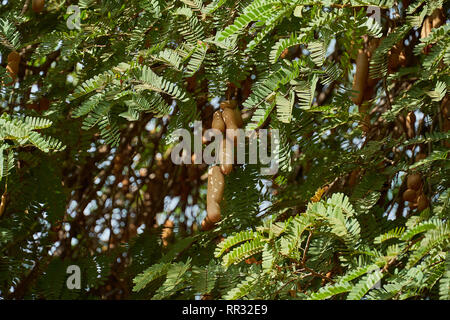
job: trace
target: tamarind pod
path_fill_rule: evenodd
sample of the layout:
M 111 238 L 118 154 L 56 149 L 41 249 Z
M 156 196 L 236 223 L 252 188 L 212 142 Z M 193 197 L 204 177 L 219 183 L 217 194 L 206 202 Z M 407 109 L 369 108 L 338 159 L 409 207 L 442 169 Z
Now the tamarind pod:
M 220 103 L 220 108 L 223 110 L 230 108 L 228 109 L 235 109 L 237 106 L 237 101 L 235 100 L 226 100 Z
M 42 97 L 39 102 L 39 109 L 40 111 L 44 111 L 48 110 L 50 106 L 50 102 L 48 98 L 44 97 Z
M 415 158 L 415 162 L 421 161 L 422 160 L 426 158 L 427 156 L 427 155 L 423 153 L 420 153 L 416 155 Z
M 226 126 L 226 129 L 230 129 L 233 130 L 238 129 L 237 121 L 236 119 L 236 115 L 233 109 L 229 108 L 223 109 L 222 116 Z
M 409 204 L 408 205 L 411 210 L 412 210 L 416 209 L 418 205 L 416 204 L 418 203 L 409 202 Z
M 208 171 L 208 175 L 207 198 L 207 204 L 213 202 L 220 203 L 223 197 L 224 188 L 225 184 L 224 177 L 219 166 L 212 166 Z
M 206 231 L 211 230 L 214 225 L 215 224 L 211 222 L 208 218 L 207 216 L 202 222 L 201 225 L 202 230 Z
M 353 103 L 357 104 L 357 105 L 361 104 L 362 100 L 363 100 L 364 90 L 366 86 L 368 74 L 368 66 L 369 66 L 368 62 L 367 53 L 363 50 L 359 50 L 356 60 L 356 71 L 353 82 L 352 90 L 355 91 L 352 95 L 351 99 L 352 99 Z
M 20 54 L 16 51 L 11 51 L 7 57 L 7 65 L 6 69 L 9 75 L 12 79 L 11 82 L 4 84 L 7 86 L 13 85 L 16 81 L 17 75 L 19 71 L 20 58 Z
M 406 117 L 405 126 L 406 124 L 406 133 L 408 138 L 410 139 L 414 137 L 415 135 L 415 126 L 416 118 L 414 112 L 410 111 Z
M 170 238 L 172 236 L 173 232 L 174 223 L 170 220 L 167 220 L 164 224 L 164 228 L 162 230 L 162 240 L 163 246 L 167 246 Z
M 216 202 L 209 202 L 211 203 L 207 203 L 207 219 L 214 224 L 219 221 L 220 221 L 221 217 L 221 210 L 220 205 Z
M 45 3 L 45 0 L 32 0 L 32 10 L 36 13 L 40 13 L 44 7 Z
M 238 107 L 234 109 L 236 122 L 238 127 L 241 128 L 243 128 L 244 125 L 240 109 Z
M 360 170 L 356 169 L 352 171 L 349 177 L 348 183 L 350 187 L 354 187 L 356 184 L 358 180 L 359 171 Z
M 225 175 L 226 175 L 230 174 L 233 168 L 232 149 L 227 149 L 226 144 L 227 139 L 225 138 L 224 138 L 221 143 L 220 154 L 220 164 L 221 172 Z
M 426 17 L 423 22 L 421 30 L 421 39 L 423 39 L 427 37 L 431 31 L 432 26 L 432 22 L 430 18 L 431 17 Z
M 430 17 L 431 23 L 431 28 L 437 28 L 444 24 L 445 20 L 445 18 L 442 9 L 436 8 L 433 12 Z
M 422 180 L 420 175 L 416 173 L 417 174 L 412 174 L 408 176 L 407 181 L 407 188 L 410 189 L 418 191 L 422 185 Z
M 415 203 L 417 198 L 417 195 L 415 190 L 411 189 L 407 189 L 403 194 L 403 200 L 406 201 Z
M 424 210 L 429 206 L 429 202 L 427 198 L 424 194 L 421 194 L 417 199 L 417 208 L 419 212 L 420 212 Z
M 212 127 L 214 129 L 216 129 L 224 133 L 226 128 L 225 123 L 223 119 L 220 111 L 219 110 L 215 112 L 214 112 L 213 116 Z
M 8 64 L 12 62 L 16 62 L 19 63 L 20 61 L 20 54 L 16 51 L 12 51 L 12 53 L 11 51 L 7 57 L 7 60 Z
M 400 66 L 405 66 L 406 62 L 406 60 L 405 49 L 402 41 L 401 41 L 395 45 L 394 46 L 389 52 L 388 65 L 388 72 L 391 73 L 396 71 L 399 67 Z

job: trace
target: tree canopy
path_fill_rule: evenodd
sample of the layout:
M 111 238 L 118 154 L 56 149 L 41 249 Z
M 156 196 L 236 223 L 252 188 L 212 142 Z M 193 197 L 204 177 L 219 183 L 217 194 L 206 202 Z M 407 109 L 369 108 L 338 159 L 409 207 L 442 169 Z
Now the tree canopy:
M 377 299 L 450 299 L 450 168 L 449 164 L 450 130 L 450 53 L 449 0 L 127 0 L 3 0 L 0 5 L 0 85 L 0 299 Z M 219 222 L 202 228 L 209 202 L 208 163 L 173 163 L 176 130 L 185 129 L 194 135 L 194 121 L 201 121 L 204 130 L 210 128 L 221 103 L 234 103 L 246 129 L 256 132 L 259 140 L 263 129 L 279 133 L 278 171 L 272 176 L 262 173 L 262 162 L 234 165 L 225 175 Z M 67 285 L 69 265 L 79 267 L 81 285 L 75 289 Z

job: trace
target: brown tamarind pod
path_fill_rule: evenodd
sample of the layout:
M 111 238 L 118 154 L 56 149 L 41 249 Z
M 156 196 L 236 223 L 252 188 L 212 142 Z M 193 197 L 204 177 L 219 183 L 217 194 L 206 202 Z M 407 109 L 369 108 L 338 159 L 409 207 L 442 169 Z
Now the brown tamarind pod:
M 50 105 L 50 100 L 48 98 L 44 97 L 42 97 L 39 101 L 39 110 L 41 111 L 45 111 L 49 109 Z
M 362 103 L 365 88 L 367 83 L 368 71 L 369 64 L 367 54 L 364 50 L 359 50 L 356 60 L 356 71 L 354 76 L 352 89 L 353 91 L 351 98 L 353 102 L 358 105 Z
M 437 28 L 443 25 L 445 21 L 445 18 L 443 13 L 442 8 L 438 8 L 434 10 L 430 17 L 431 23 L 431 28 Z
M 20 54 L 16 51 L 12 51 L 12 53 L 11 51 L 7 57 L 7 61 L 9 65 L 10 62 L 20 62 Z
M 418 203 L 409 202 L 409 204 L 408 205 L 411 210 L 412 210 L 416 209 L 418 205 L 416 204 Z
M 406 133 L 408 138 L 410 139 L 414 137 L 415 135 L 415 127 L 416 117 L 413 111 L 412 111 L 407 114 L 405 123 L 406 127 Z
M 450 105 L 450 100 L 447 94 L 443 99 L 441 105 L 440 110 L 441 108 L 442 122 L 442 131 L 445 132 L 450 131 L 450 111 L 449 113 Z M 449 148 L 450 148 L 450 142 L 448 141 L 444 141 L 444 145 Z
M 227 108 L 231 109 L 235 109 L 237 106 L 237 101 L 235 100 L 226 100 L 220 103 L 220 108 L 223 110 L 227 109 Z
M 416 173 L 414 174 L 412 174 L 407 177 L 407 185 L 408 189 L 416 190 L 416 191 L 420 189 L 422 185 L 422 180 L 420 175 Z
M 220 166 L 221 170 L 224 175 L 227 175 L 231 173 L 233 169 L 233 163 L 232 152 L 233 150 L 231 148 L 227 149 L 226 144 L 227 139 L 225 137 L 222 141 L 221 145 L 220 154 Z
M 238 129 L 237 121 L 236 119 L 236 115 L 233 109 L 229 108 L 227 108 L 223 110 L 222 115 L 227 130 L 230 129 Z
M 215 202 L 211 202 L 207 204 L 207 219 L 214 224 L 219 221 L 220 221 L 221 217 L 221 209 L 219 203 Z
M 351 187 L 355 186 L 358 180 L 359 172 L 359 171 L 360 170 L 356 169 L 352 171 L 349 177 L 348 183 L 350 187 Z
M 36 13 L 40 13 L 44 7 L 45 3 L 45 0 L 32 0 L 32 10 Z
M 422 160 L 426 158 L 427 156 L 427 155 L 423 153 L 420 153 L 416 155 L 415 158 L 415 162 L 421 161 Z
M 207 204 L 213 202 L 220 203 L 223 197 L 224 187 L 225 185 L 224 176 L 219 166 L 212 166 L 208 171 L 208 176 L 207 199 Z
M 213 116 L 212 127 L 214 129 L 216 129 L 224 133 L 226 128 L 225 123 L 223 119 L 220 111 L 219 110 L 215 112 L 214 112 Z
M 12 79 L 12 81 L 4 84 L 7 86 L 13 85 L 15 83 L 19 70 L 20 58 L 20 54 L 16 51 L 11 51 L 7 57 L 7 65 L 6 69 L 9 75 Z
M 417 201 L 417 208 L 419 212 L 423 211 L 424 210 L 429 206 L 429 202 L 427 198 L 424 194 L 422 194 L 418 196 Z
M 425 18 L 422 25 L 421 32 L 421 39 L 422 39 L 426 38 L 429 34 L 431 30 L 432 26 L 432 22 L 430 18 L 429 17 L 425 17 Z
M 168 245 L 171 235 L 172 237 L 173 232 L 174 224 L 171 220 L 167 220 L 164 224 L 164 226 L 162 230 L 162 242 L 165 247 Z
M 204 217 L 206 218 L 202 221 L 201 226 L 202 230 L 207 231 L 212 229 L 214 225 L 215 224 L 211 222 L 208 218 L 209 217 Z
M 407 190 L 403 192 L 403 200 L 406 201 L 415 203 L 417 198 L 417 195 L 415 190 L 411 189 L 407 189 Z
M 238 107 L 234 109 L 235 115 L 236 123 L 238 127 L 239 128 L 243 128 L 244 125 L 240 109 Z
M 401 66 L 405 66 L 406 64 L 406 58 L 405 49 L 403 44 L 403 40 L 400 41 L 400 42 L 395 45 L 394 46 L 389 52 L 388 65 L 388 72 L 390 73 L 394 72 Z

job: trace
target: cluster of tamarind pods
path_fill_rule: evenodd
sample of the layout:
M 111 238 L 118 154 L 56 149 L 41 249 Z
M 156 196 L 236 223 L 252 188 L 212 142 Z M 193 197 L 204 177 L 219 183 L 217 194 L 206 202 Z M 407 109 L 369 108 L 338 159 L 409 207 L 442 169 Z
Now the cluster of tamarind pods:
M 424 210 L 429 206 L 429 202 L 426 196 L 423 191 L 423 184 L 422 177 L 417 173 L 413 173 L 408 175 L 406 180 L 407 184 L 407 189 L 402 193 L 403 200 L 408 202 L 408 205 L 411 210 L 417 209 L 420 212 Z M 419 161 L 418 157 L 416 157 L 416 161 Z M 419 158 L 422 159 L 425 155 Z M 420 154 L 417 156 L 421 156 Z
M 379 38 L 374 38 L 366 41 L 365 49 L 359 49 L 356 59 L 356 72 L 353 80 L 352 91 L 354 91 L 351 97 L 352 101 L 359 107 L 359 112 L 364 115 L 361 125 L 361 129 L 366 133 L 369 129 L 370 120 L 369 113 L 369 103 L 366 101 L 370 100 L 375 92 L 375 87 L 380 79 L 372 79 L 369 75 L 369 67 L 370 61 L 374 52 L 384 37 Z M 394 72 L 401 66 L 405 66 L 407 62 L 407 57 L 405 51 L 405 47 L 402 40 L 393 46 L 389 53 L 388 64 L 388 73 Z M 430 16 L 425 17 L 421 30 L 421 38 L 427 38 L 433 28 L 437 28 L 445 23 L 445 18 L 442 9 L 435 9 Z M 426 54 L 429 49 L 425 48 L 424 50 Z
M 21 58 L 20 54 L 16 51 L 12 50 L 7 57 L 7 65 L 6 69 L 9 75 L 12 79 L 10 82 L 5 82 L 4 85 L 6 86 L 10 86 L 15 84 L 19 70 L 19 66 Z M 40 13 L 43 9 L 45 4 L 45 0 L 32 0 L 32 10 L 36 13 Z
M 222 140 L 219 154 L 216 157 L 216 163 L 219 159 L 220 166 L 217 164 L 209 168 L 208 173 L 207 198 L 207 216 L 202 222 L 202 230 L 210 230 L 221 218 L 221 213 L 220 202 L 222 201 L 225 187 L 225 180 L 224 176 L 230 174 L 233 169 L 233 165 L 232 158 L 233 150 L 227 147 L 226 140 L 236 139 L 236 130 L 243 127 L 243 122 L 240 111 L 235 100 L 225 100 L 220 105 L 220 109 L 213 114 L 212 129 L 218 130 L 224 135 Z

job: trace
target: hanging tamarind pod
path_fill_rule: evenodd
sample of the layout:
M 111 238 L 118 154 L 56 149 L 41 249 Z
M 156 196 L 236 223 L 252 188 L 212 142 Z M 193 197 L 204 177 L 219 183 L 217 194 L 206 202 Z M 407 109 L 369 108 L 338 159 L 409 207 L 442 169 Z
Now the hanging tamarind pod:
M 403 200 L 406 201 L 415 203 L 417 198 L 417 195 L 415 190 L 411 189 L 407 189 L 407 190 L 403 192 Z
M 421 39 L 423 39 L 427 37 L 431 31 L 432 25 L 432 21 L 428 15 L 424 20 L 422 25 L 421 32 Z
M 230 129 L 234 130 L 237 129 L 238 129 L 237 118 L 236 120 L 236 115 L 233 109 L 229 108 L 225 108 L 222 113 L 222 116 L 227 130 Z
M 174 223 L 170 220 L 166 220 L 166 221 L 162 230 L 162 242 L 164 247 L 166 247 L 168 244 L 171 237 L 173 233 Z
M 16 81 L 17 75 L 19 71 L 20 58 L 20 54 L 16 51 L 12 51 L 7 57 L 7 65 L 6 69 L 9 75 L 12 79 L 12 81 L 4 84 L 7 86 L 13 85 Z
M 216 129 L 224 133 L 226 128 L 225 123 L 223 119 L 220 111 L 219 110 L 215 112 L 214 112 L 213 116 L 212 127 L 214 129 Z
M 235 114 L 236 123 L 238 127 L 239 128 L 243 128 L 244 125 L 240 109 L 238 108 L 240 107 L 236 107 L 234 110 Z
M 350 174 L 348 181 L 348 184 L 350 188 L 353 188 L 355 186 L 358 181 L 359 171 L 359 169 L 354 169 Z
M 355 91 L 352 95 L 351 99 L 355 104 L 360 105 L 363 99 L 365 87 L 366 87 L 368 74 L 368 65 L 369 67 L 367 53 L 363 50 L 359 50 L 356 60 L 356 70 L 353 82 L 352 90 Z
M 210 221 L 215 222 L 219 221 L 221 216 L 220 213 L 220 208 L 219 204 L 222 200 L 225 185 L 224 176 L 219 166 L 212 166 L 208 171 L 207 201 L 207 215 Z
M 436 8 L 430 16 L 431 24 L 431 28 L 437 28 L 443 25 L 445 21 L 445 17 L 442 8 Z
M 421 161 L 422 160 L 426 158 L 428 156 L 424 153 L 418 153 L 415 157 L 415 162 Z
M 228 139 L 224 138 L 221 143 L 220 154 L 220 166 L 221 170 L 224 175 L 227 175 L 231 173 L 233 168 L 233 160 L 232 155 L 233 151 L 231 148 L 227 148 L 226 144 L 227 140 Z
M 39 111 L 45 111 L 49 109 L 50 105 L 50 100 L 46 97 L 42 97 L 39 101 Z
M 40 13 L 44 7 L 45 3 L 45 0 L 32 0 L 32 10 L 36 13 Z
M 412 111 L 407 114 L 405 122 L 406 129 L 406 133 L 408 138 L 411 139 L 414 137 L 415 137 L 415 127 L 416 117 L 413 111 Z
M 237 101 L 235 100 L 226 100 L 220 103 L 220 108 L 223 110 L 230 108 L 228 109 L 235 109 L 237 106 Z
M 416 191 L 420 189 L 422 185 L 422 180 L 420 175 L 416 173 L 414 174 L 412 174 L 407 177 L 407 188 L 409 189 L 416 190 Z
M 396 71 L 401 65 L 402 67 L 406 65 L 406 59 L 405 48 L 402 39 L 399 43 L 395 44 L 391 50 L 389 51 L 388 66 L 388 73 L 392 73 Z
M 417 210 L 420 212 L 424 210 L 429 206 L 429 202 L 427 197 L 423 194 L 422 194 L 418 196 L 417 201 Z

